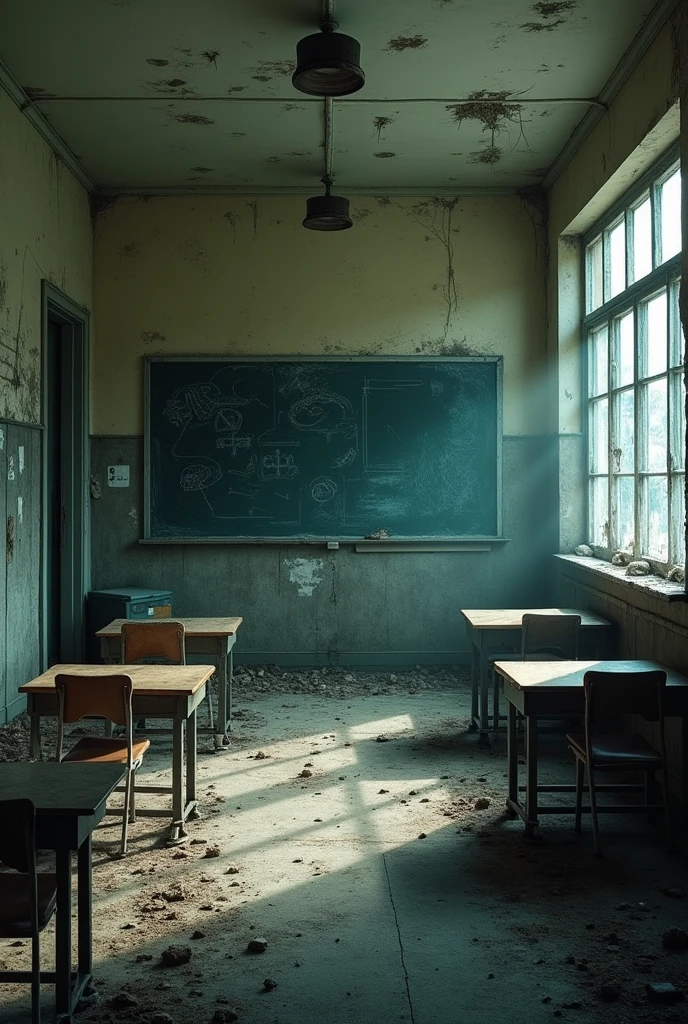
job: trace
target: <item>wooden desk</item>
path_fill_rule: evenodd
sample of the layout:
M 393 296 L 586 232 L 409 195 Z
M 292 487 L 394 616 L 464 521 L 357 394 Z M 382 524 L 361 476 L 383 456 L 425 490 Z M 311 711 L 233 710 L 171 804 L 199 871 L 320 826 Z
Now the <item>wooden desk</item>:
M 174 620 L 183 623 L 185 628 L 185 643 L 187 654 L 197 654 L 211 657 L 217 663 L 218 685 L 218 722 L 215 735 L 215 746 L 219 749 L 229 744 L 228 730 L 231 726 L 233 663 L 233 647 L 236 641 L 236 634 L 243 621 L 243 617 L 201 617 L 181 618 L 174 616 Z M 119 664 L 121 660 L 121 629 L 124 619 L 115 619 L 96 633 L 101 645 L 101 656 L 106 664 Z M 157 620 L 151 620 L 150 625 L 154 627 Z
M 172 787 L 136 785 L 137 792 L 172 792 L 172 810 L 137 808 L 137 816 L 172 816 L 170 842 L 177 842 L 185 837 L 184 823 L 189 816 L 197 817 L 196 800 L 197 739 L 196 726 L 196 710 L 205 695 L 205 684 L 215 670 L 213 665 L 125 665 L 118 668 L 132 677 L 133 685 L 132 703 L 134 716 L 171 719 L 173 739 L 172 770 Z M 57 717 L 58 701 L 55 689 L 55 676 L 59 673 L 105 676 L 114 674 L 112 666 L 74 665 L 56 665 L 18 689 L 27 695 L 27 710 L 31 718 L 31 757 L 41 758 L 40 717 Z M 184 760 L 185 732 L 186 736 L 186 799 L 184 799 Z
M 590 656 L 601 657 L 608 653 L 605 649 L 612 627 L 610 622 L 598 616 L 579 609 L 543 608 L 528 608 L 524 609 L 461 609 L 472 653 L 472 687 L 471 730 L 480 729 L 479 744 L 488 745 L 489 714 L 488 710 L 489 664 L 502 653 L 509 652 L 519 653 L 521 649 L 522 617 L 527 613 L 550 615 L 576 614 L 581 616 L 581 641 L 582 653 Z
M 538 786 L 538 717 L 576 717 L 584 714 L 583 678 L 586 672 L 593 669 L 612 672 L 646 671 L 659 669 L 668 673 L 664 704 L 666 717 L 681 717 L 684 721 L 684 763 L 688 756 L 685 725 L 688 714 L 688 678 L 656 662 L 636 660 L 622 661 L 560 661 L 496 661 L 493 668 L 504 678 L 504 692 L 508 704 L 507 737 L 508 785 L 507 808 L 524 820 L 526 838 L 538 839 L 539 814 L 553 813 L 558 814 L 574 813 L 575 806 L 538 806 L 538 792 L 575 792 L 575 785 Z M 516 734 L 516 711 L 525 717 L 526 741 L 526 767 L 525 806 L 519 799 L 518 764 Z M 599 811 L 610 811 L 608 806 Z M 572 775 L 575 769 L 572 757 Z M 597 789 L 612 788 L 602 786 Z
M 0 763 L 0 800 L 27 798 L 34 803 L 36 811 L 36 840 L 38 849 L 55 851 L 57 884 L 55 971 L 41 971 L 41 981 L 55 984 L 56 1019 L 71 1015 L 84 991 L 92 979 L 92 886 L 91 833 L 105 815 L 107 799 L 126 774 L 125 765 L 93 765 L 47 762 L 43 763 Z M 71 924 L 72 908 L 72 852 L 77 852 L 78 946 L 77 970 L 73 973 Z M 0 981 L 30 982 L 30 971 L 2 971 Z

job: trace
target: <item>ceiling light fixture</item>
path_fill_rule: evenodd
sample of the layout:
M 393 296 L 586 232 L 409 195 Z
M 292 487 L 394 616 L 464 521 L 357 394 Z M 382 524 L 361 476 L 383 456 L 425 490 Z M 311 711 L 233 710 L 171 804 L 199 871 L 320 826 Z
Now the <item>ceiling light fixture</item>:
M 349 95 L 361 89 L 365 82 L 365 77 L 360 65 L 360 43 L 352 37 L 338 32 L 338 24 L 333 18 L 333 0 L 325 0 L 320 32 L 306 36 L 297 43 L 297 65 L 292 77 L 294 87 L 304 93 L 315 96 L 332 97 Z
M 349 212 L 349 199 L 331 194 L 331 187 L 333 183 L 332 162 L 333 140 L 333 100 L 327 97 L 324 102 L 324 133 L 325 173 L 321 180 L 325 187 L 325 194 L 312 197 L 307 200 L 307 213 L 302 223 L 305 228 L 321 231 L 338 231 L 350 228 L 354 225 Z

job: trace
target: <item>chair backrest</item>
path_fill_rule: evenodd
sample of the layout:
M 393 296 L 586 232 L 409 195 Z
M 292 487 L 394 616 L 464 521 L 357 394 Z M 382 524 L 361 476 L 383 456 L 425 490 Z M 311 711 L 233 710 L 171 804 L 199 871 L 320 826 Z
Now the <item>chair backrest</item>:
M 0 801 L 0 819 L 3 825 L 0 835 L 0 861 L 6 865 L 24 873 L 35 871 L 35 807 L 31 800 L 23 798 Z
M 64 724 L 78 721 L 89 716 L 105 717 L 114 723 L 125 727 L 128 749 L 128 761 L 130 769 L 132 764 L 133 730 L 132 697 L 133 687 L 131 676 L 125 674 L 91 675 L 73 675 L 58 673 L 54 679 L 59 702 L 56 759 L 61 762 L 64 731 Z
M 135 664 L 140 662 L 157 663 L 186 664 L 185 643 L 185 629 L 184 624 L 175 620 L 151 621 L 127 621 L 122 624 L 121 635 L 121 659 L 123 664 Z
M 602 720 L 628 714 L 639 715 L 647 721 L 659 722 L 662 727 L 664 716 L 664 692 L 666 684 L 666 672 L 661 670 L 618 672 L 592 670 L 585 673 L 584 680 L 586 730 L 593 734 Z
M 554 615 L 527 613 L 522 616 L 522 657 L 525 661 L 531 655 L 546 655 L 571 660 L 577 660 L 579 651 L 579 633 L 581 622 L 581 616 L 572 614 Z

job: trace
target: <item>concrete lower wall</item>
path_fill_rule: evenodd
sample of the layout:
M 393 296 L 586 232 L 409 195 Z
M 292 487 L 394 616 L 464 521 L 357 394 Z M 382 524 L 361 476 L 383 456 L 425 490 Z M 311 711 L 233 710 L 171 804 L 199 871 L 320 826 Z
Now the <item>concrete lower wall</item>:
M 328 552 L 323 545 L 176 545 L 148 546 L 137 543 L 142 534 L 143 486 L 141 437 L 93 437 L 91 474 L 102 495 L 92 501 L 92 587 L 147 586 L 172 590 L 175 615 L 242 615 L 245 619 L 235 648 L 238 659 L 286 664 L 405 664 L 468 660 L 468 648 L 458 614 L 461 607 L 532 606 L 551 604 L 554 592 L 553 552 L 558 548 L 557 441 L 555 437 L 505 437 L 503 451 L 504 536 L 510 541 L 483 553 L 355 553 L 350 547 Z M 127 489 L 107 487 L 107 465 L 129 464 L 132 481 Z

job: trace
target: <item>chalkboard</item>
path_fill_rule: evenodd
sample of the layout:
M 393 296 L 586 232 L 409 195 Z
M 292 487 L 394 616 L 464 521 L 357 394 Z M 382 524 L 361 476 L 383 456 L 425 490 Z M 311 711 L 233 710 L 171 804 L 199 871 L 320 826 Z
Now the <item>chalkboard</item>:
M 152 540 L 357 540 L 375 535 L 397 539 L 433 539 L 499 536 L 500 530 L 501 404 L 501 358 L 273 359 L 260 360 L 162 357 L 146 359 L 146 538 Z

